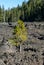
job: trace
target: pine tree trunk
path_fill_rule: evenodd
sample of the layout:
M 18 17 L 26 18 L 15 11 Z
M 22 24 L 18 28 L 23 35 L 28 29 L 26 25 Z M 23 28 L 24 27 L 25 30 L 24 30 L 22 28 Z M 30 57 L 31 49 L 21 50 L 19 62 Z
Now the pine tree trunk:
M 22 53 L 22 44 L 20 44 L 20 53 Z
M 20 44 L 20 61 L 22 58 L 22 44 Z

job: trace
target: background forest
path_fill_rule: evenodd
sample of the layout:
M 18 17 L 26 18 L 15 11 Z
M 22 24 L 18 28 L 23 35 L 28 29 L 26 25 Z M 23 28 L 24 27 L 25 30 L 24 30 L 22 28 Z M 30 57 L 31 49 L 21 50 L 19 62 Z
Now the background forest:
M 14 7 L 10 9 L 8 7 L 8 10 L 5 10 L 3 5 L 2 8 L 0 5 L 0 22 L 15 22 L 19 20 L 20 19 L 24 21 L 25 22 L 26 21 L 27 22 L 40 21 L 44 21 L 44 0 L 28 0 L 28 2 L 25 2 L 25 0 L 22 4 L 22 6 L 19 6 L 19 5 L 16 7 Z

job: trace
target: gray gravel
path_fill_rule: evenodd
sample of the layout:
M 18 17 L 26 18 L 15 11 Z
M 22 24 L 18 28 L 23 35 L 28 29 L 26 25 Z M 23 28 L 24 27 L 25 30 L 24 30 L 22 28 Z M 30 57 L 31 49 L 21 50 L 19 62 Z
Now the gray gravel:
M 12 22 L 12 26 L 9 26 L 9 25 L 5 23 L 6 24 L 2 23 L 4 24 L 0 23 L 0 65 L 44 65 L 44 23 L 43 22 L 41 23 L 42 22 L 38 23 L 34 22 L 35 23 L 28 23 L 30 22 L 26 23 L 25 21 L 25 25 L 27 29 L 28 35 L 28 40 L 22 44 L 22 53 L 19 52 L 19 47 L 12 46 L 12 45 L 8 43 L 8 39 L 13 37 L 13 33 L 12 35 L 13 30 L 13 26 L 14 26 Z M 15 23 L 14 22 L 14 24 L 15 24 Z

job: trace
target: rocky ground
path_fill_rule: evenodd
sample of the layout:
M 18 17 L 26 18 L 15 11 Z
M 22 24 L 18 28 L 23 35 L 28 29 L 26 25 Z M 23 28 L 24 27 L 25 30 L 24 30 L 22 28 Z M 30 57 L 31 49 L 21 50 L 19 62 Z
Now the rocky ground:
M 44 23 L 39 23 L 33 22 L 35 23 L 29 23 L 29 22 L 25 24 L 26 28 L 27 28 L 28 36 L 28 40 L 22 44 L 22 51 L 20 54 L 19 50 L 19 46 L 17 49 L 16 47 L 11 45 L 8 43 L 8 39 L 12 37 L 13 35 L 12 36 L 13 26 L 8 26 L 10 25 L 6 24 L 5 25 L 0 23 L 0 65 L 44 65 Z

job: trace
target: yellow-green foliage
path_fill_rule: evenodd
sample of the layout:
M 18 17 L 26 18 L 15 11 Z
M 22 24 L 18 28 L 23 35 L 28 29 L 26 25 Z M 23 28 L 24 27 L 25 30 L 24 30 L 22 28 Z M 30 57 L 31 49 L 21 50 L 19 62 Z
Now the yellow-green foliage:
M 21 43 L 27 40 L 27 30 L 26 29 L 23 21 L 19 20 L 17 23 L 16 27 L 14 29 L 14 39 L 11 39 L 10 41 L 12 44 L 17 46 Z
M 19 42 L 15 42 L 15 40 L 14 39 L 10 39 L 8 40 L 10 44 L 17 46 L 19 45 Z
M 23 21 L 19 20 L 17 25 L 14 31 L 17 39 L 21 41 L 26 41 L 27 39 L 27 32 Z

